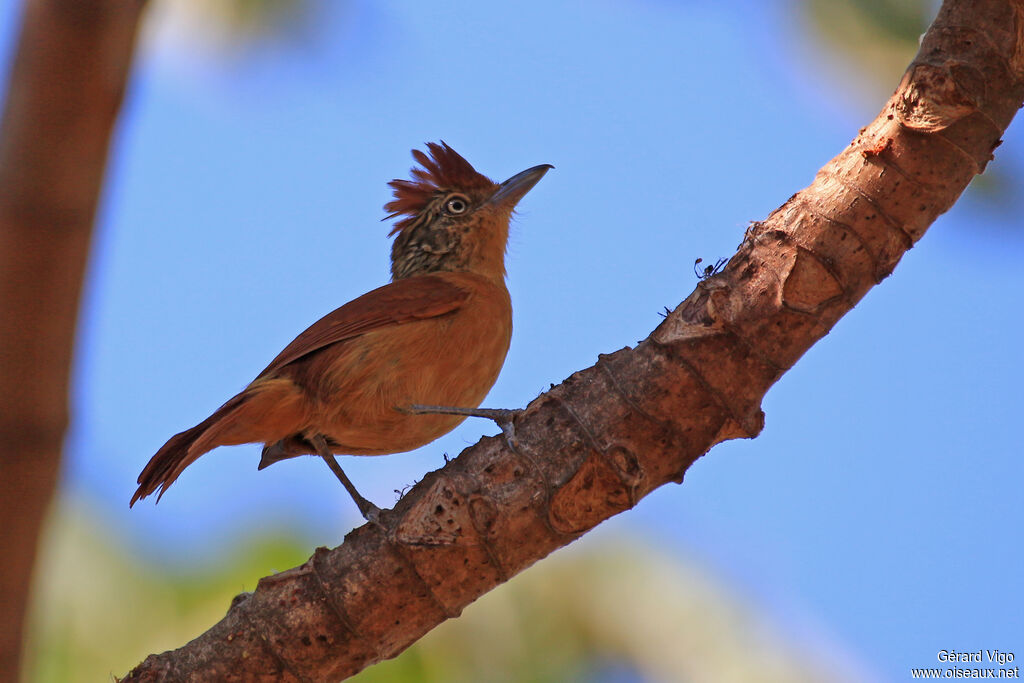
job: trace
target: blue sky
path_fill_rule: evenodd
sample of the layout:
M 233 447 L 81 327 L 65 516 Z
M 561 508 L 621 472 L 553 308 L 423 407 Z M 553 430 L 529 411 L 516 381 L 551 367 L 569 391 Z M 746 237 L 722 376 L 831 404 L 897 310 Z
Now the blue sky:
M 327 12 L 299 46 L 282 42 L 227 59 L 201 54 L 182 41 L 152 40 L 142 52 L 117 138 L 83 310 L 64 490 L 91 501 L 140 550 L 176 563 L 201 562 L 234 535 L 275 526 L 294 526 L 317 544 L 334 545 L 358 518 L 354 507 L 319 461 L 300 458 L 257 473 L 258 445 L 220 449 L 194 464 L 160 502 L 127 507 L 138 471 L 167 437 L 199 421 L 245 384 L 303 327 L 351 298 L 387 281 L 388 225 L 380 222 L 389 178 L 408 176 L 410 148 L 443 138 L 486 174 L 500 180 L 539 162 L 556 166 L 526 198 L 512 230 L 508 266 L 516 327 L 507 363 L 486 405 L 519 406 L 605 353 L 639 341 L 695 286 L 692 261 L 732 255 L 748 222 L 762 218 L 811 179 L 883 105 L 864 88 L 808 43 L 794 6 L 784 2 L 710 4 L 661 0 L 434 4 L 352 0 Z M 1024 651 L 1021 451 L 1017 412 L 1022 384 L 1020 294 L 1024 237 L 1019 220 L 968 197 L 940 219 L 904 261 L 785 376 L 765 398 L 766 427 L 759 439 L 721 444 L 690 469 L 684 485 L 664 487 L 595 533 L 637 535 L 711 568 L 787 628 L 831 643 L 880 679 L 906 679 L 909 667 L 932 666 L 939 649 Z M 367 497 L 389 507 L 400 490 L 495 427 L 473 420 L 413 454 L 344 460 L 343 466 Z M 1024 147 L 1019 122 L 997 152 L 1020 165 Z M 2 14 L 3 53 L 10 52 L 11 3 Z M 897 85 L 899 73 L 872 76 Z

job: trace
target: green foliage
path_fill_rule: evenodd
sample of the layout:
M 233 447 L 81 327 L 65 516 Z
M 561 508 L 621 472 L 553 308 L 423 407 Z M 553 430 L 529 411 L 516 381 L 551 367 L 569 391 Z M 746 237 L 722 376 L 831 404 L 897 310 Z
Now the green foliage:
M 811 36 L 822 40 L 827 48 L 857 67 L 857 73 L 875 89 L 890 92 L 917 51 L 919 38 L 924 33 L 935 13 L 932 3 L 925 0 L 804 0 L 803 5 L 805 15 L 812 29 Z
M 321 0 L 159 0 L 151 13 L 151 23 L 159 30 L 169 30 L 177 35 L 177 39 L 190 53 L 197 44 L 213 49 L 223 57 L 242 49 L 280 42 L 300 44 L 308 40 L 310 31 L 316 28 L 326 6 Z
M 309 549 L 285 534 L 272 534 L 242 542 L 206 568 L 170 571 L 136 555 L 117 541 L 115 534 L 86 509 L 65 504 L 54 513 L 37 564 L 32 625 L 28 645 L 29 681 L 61 683 L 109 680 L 112 674 L 122 675 L 149 653 L 176 648 L 210 627 L 225 614 L 233 597 L 243 590 L 251 590 L 261 575 L 300 564 L 309 556 Z

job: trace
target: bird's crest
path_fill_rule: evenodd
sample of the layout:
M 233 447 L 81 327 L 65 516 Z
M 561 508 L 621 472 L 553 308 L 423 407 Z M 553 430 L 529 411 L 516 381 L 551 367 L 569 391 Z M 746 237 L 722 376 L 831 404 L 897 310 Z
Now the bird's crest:
M 475 170 L 472 165 L 442 140 L 440 144 L 431 142 L 425 143 L 430 154 L 414 149 L 412 155 L 422 168 L 411 168 L 412 180 L 394 179 L 387 184 L 394 190 L 394 199 L 383 206 L 389 214 L 384 220 L 404 215 L 406 217 L 396 222 L 388 236 L 399 233 L 414 223 L 418 214 L 428 205 L 438 191 L 459 191 L 469 193 L 493 191 L 499 186 Z

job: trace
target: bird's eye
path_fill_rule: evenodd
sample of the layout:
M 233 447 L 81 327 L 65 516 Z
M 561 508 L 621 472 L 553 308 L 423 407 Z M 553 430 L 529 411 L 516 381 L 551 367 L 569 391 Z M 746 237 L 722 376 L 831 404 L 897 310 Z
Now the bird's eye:
M 464 213 L 468 208 L 468 201 L 462 197 L 453 197 L 446 202 L 445 207 L 446 212 L 450 214 L 456 215 Z

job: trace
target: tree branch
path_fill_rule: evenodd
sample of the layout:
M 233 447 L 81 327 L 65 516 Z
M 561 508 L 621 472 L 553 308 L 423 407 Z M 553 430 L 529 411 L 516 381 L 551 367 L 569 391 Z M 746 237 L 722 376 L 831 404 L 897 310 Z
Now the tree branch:
M 129 71 L 141 2 L 98 0 L 33 0 L 27 2 L 0 128 L 0 442 L 5 446 L 0 461 L 0 517 L 4 524 L 0 552 L 0 680 L 17 680 L 25 608 L 39 531 L 55 487 L 67 417 L 68 380 L 79 297 L 107 155 L 108 144 Z
M 182 648 L 150 657 L 128 675 L 131 681 L 168 680 L 324 681 L 344 678 L 375 662 L 393 657 L 443 620 L 458 615 L 471 601 L 669 481 L 680 482 L 688 466 L 715 444 L 728 439 L 757 436 L 764 424 L 760 403 L 767 389 L 875 285 L 886 277 L 937 216 L 952 205 L 974 175 L 982 171 L 1024 97 L 1024 0 L 947 0 L 897 90 L 878 117 L 804 189 L 762 221 L 752 225 L 724 271 L 703 281 L 643 343 L 605 356 L 533 401 L 515 423 L 518 440 L 514 451 L 501 438 L 484 438 L 439 471 L 430 473 L 383 518 L 386 532 L 369 525 L 352 531 L 338 549 L 319 548 L 304 565 L 261 580 L 253 594 L 240 596 L 222 621 Z

